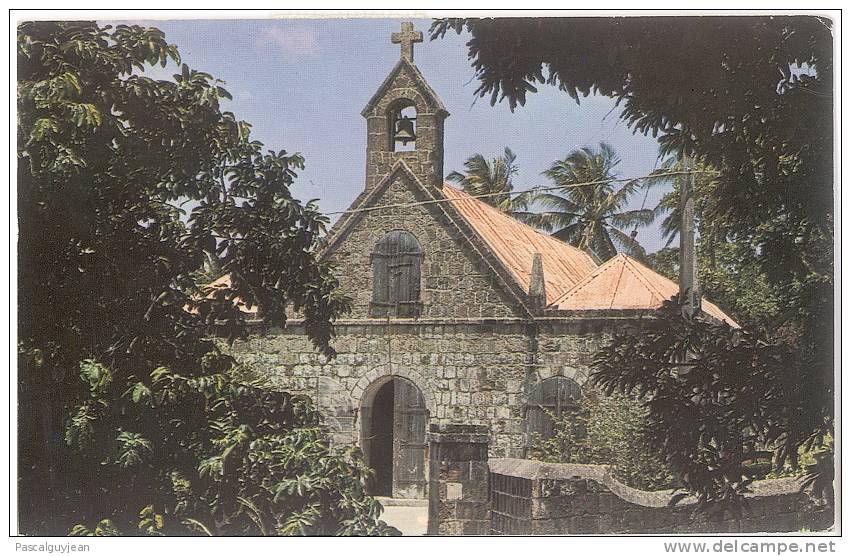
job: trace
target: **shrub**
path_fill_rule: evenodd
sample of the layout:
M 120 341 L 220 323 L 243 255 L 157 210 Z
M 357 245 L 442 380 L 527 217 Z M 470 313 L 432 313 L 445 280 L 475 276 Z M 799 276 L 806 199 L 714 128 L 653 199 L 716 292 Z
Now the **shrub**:
M 80 513 L 86 521 L 71 528 L 74 535 L 144 534 L 149 535 L 382 535 L 399 533 L 378 519 L 383 507 L 365 493 L 364 486 L 370 473 L 356 448 L 334 449 L 309 398 L 271 390 L 261 381 L 246 381 L 252 371 L 235 366 L 197 376 L 184 376 L 161 366 L 150 374 L 150 380 L 128 387 L 120 403 L 103 394 L 100 387 L 108 381 L 109 368 L 91 360 L 83 365 L 81 376 L 93 385 L 90 418 L 71 419 L 66 432 L 67 439 L 77 447 L 78 467 L 89 471 L 88 484 L 97 484 L 97 497 L 83 496 L 89 507 Z M 224 357 L 211 354 L 206 363 Z
M 593 393 L 584 398 L 576 407 L 563 413 L 560 419 L 554 419 L 554 435 L 548 439 L 536 438 L 533 444 L 533 458 L 546 462 L 561 463 L 600 464 L 608 465 L 613 475 L 629 486 L 647 490 L 654 490 L 675 487 L 674 480 L 664 463 L 652 449 L 647 437 L 647 413 L 638 402 L 623 396 L 598 396 Z

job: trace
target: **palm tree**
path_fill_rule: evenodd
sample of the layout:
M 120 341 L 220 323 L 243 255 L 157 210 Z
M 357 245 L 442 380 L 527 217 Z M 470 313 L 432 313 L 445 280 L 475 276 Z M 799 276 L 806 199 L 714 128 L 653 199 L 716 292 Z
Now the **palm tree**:
M 516 156 L 509 147 L 505 147 L 503 156 L 497 156 L 489 162 L 482 154 L 477 153 L 467 159 L 464 165 L 467 174 L 455 171 L 447 175 L 446 179 L 459 184 L 466 193 L 476 197 L 503 212 L 511 214 L 527 208 L 528 196 L 521 195 L 512 199 L 511 194 L 513 190 L 512 179 L 519 169 L 515 163 Z
M 555 237 L 584 250 L 590 250 L 604 261 L 616 255 L 619 250 L 642 259 L 647 253 L 627 230 L 650 224 L 653 220 L 653 211 L 649 209 L 624 210 L 631 197 L 641 186 L 640 180 L 630 180 L 619 188 L 614 185 L 620 181 L 614 170 L 621 160 L 608 143 L 600 143 L 598 151 L 588 147 L 575 150 L 543 172 L 555 185 L 557 189 L 538 192 L 530 199 L 546 210 L 539 213 L 526 213 L 520 217 L 524 222 L 550 232 Z
M 665 247 L 669 247 L 678 236 L 681 228 L 680 195 L 680 184 L 685 174 L 670 175 L 671 173 L 684 172 L 686 169 L 680 156 L 672 155 L 664 160 L 645 182 L 646 186 L 672 186 L 671 190 L 662 197 L 654 210 L 654 217 L 664 217 L 661 226 L 662 236 L 666 241 Z M 699 228 L 701 239 L 701 244 L 714 261 L 714 247 L 716 242 L 722 242 L 724 237 L 717 225 L 717 208 L 714 201 L 717 197 L 714 193 L 718 183 L 710 167 L 698 162 L 692 167 L 695 172 L 693 191 L 695 206 L 695 215 Z

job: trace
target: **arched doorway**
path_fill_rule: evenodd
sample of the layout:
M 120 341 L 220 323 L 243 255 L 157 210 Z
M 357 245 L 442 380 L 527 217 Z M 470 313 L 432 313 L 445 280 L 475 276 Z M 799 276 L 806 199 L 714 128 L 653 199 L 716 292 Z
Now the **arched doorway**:
M 369 493 L 378 496 L 388 496 L 396 498 L 424 498 L 426 494 L 426 431 L 428 420 L 428 410 L 422 393 L 418 387 L 408 379 L 397 376 L 386 376 L 377 380 L 366 389 L 361 404 L 361 446 L 367 463 L 375 472 L 375 476 L 368 486 Z

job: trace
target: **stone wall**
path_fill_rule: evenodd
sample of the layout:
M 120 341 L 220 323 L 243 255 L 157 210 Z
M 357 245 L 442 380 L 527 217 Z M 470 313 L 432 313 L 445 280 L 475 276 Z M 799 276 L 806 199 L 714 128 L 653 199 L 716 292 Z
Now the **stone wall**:
M 646 492 L 631 488 L 612 478 L 605 466 L 568 464 L 547 464 L 535 461 L 514 459 L 496 459 L 490 461 L 491 534 L 543 535 L 548 534 L 647 534 L 793 532 L 805 529 L 813 531 L 825 530 L 832 525 L 834 516 L 833 508 L 818 504 L 801 491 L 798 479 L 780 479 L 755 482 L 752 486 L 753 493 L 747 496 L 747 507 L 740 517 L 728 515 L 711 518 L 696 512 L 694 499 L 687 499 L 670 507 L 671 491 Z
M 447 325 L 412 322 L 393 323 L 389 326 L 378 324 L 339 324 L 333 344 L 339 355 L 330 361 L 315 352 L 300 326 L 235 343 L 234 350 L 240 360 L 251 364 L 266 374 L 276 388 L 309 395 L 315 399 L 321 412 L 333 431 L 335 441 L 345 444 L 357 443 L 359 437 L 358 410 L 368 387 L 382 376 L 394 375 L 409 379 L 423 392 L 431 423 L 475 423 L 488 425 L 492 433 L 491 452 L 496 456 L 521 456 L 525 442 L 523 418 L 525 400 L 524 377 L 529 347 L 524 325 L 467 324 Z
M 514 320 L 450 322 L 429 319 L 384 321 L 363 319 L 343 321 L 337 324 L 333 345 L 339 355 L 330 361 L 316 352 L 299 324 L 236 342 L 233 349 L 239 360 L 249 363 L 269 377 L 274 387 L 311 396 L 331 429 L 334 441 L 343 445 L 359 442 L 358 412 L 366 389 L 381 377 L 395 375 L 411 380 L 423 393 L 432 423 L 468 423 L 489 425 L 491 436 L 490 457 L 526 457 L 529 445 L 525 417 L 528 392 L 537 381 L 556 376 L 565 376 L 583 384 L 587 379 L 593 354 L 606 336 L 604 327 L 564 321 L 548 326 L 539 334 L 535 325 Z
M 402 158 L 425 185 L 441 186 L 443 176 L 443 154 L 444 120 L 448 115 L 439 104 L 438 100 L 415 68 L 403 62 L 388 77 L 371 103 L 362 114 L 367 120 L 366 190 L 371 190 L 387 175 L 395 162 Z M 416 150 L 407 152 L 393 152 L 391 136 L 392 109 L 401 102 L 412 103 L 416 110 Z
M 429 510 L 428 535 L 487 535 L 490 529 L 488 487 L 488 427 L 483 425 L 444 425 L 434 424 L 430 426 L 429 439 L 430 466 L 429 475 Z
M 587 319 L 541 319 L 536 322 L 535 370 L 537 379 L 542 380 L 556 376 L 562 376 L 575 380 L 580 386 L 585 385 L 591 372 L 591 365 L 597 351 L 607 343 L 613 331 L 629 326 L 628 321 L 620 322 L 615 320 Z
M 483 259 L 472 252 L 469 245 L 436 205 L 400 206 L 423 200 L 408 175 L 400 172 L 395 175 L 392 183 L 375 203 L 394 207 L 361 213 L 342 239 L 337 239 L 329 259 L 346 271 L 339 273 L 339 292 L 354 300 L 350 318 L 368 318 L 373 289 L 372 254 L 375 245 L 391 230 L 404 230 L 416 237 L 422 250 L 421 271 L 421 318 L 466 319 L 518 317 L 519 313 L 502 287 L 498 286 L 496 275 L 489 269 Z

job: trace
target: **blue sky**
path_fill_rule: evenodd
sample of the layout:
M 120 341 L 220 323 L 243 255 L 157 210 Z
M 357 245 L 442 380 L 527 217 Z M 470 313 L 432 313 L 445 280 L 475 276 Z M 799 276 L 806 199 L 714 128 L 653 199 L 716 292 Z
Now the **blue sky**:
M 223 80 L 234 99 L 222 107 L 254 125 L 252 135 L 271 149 L 299 152 L 306 158 L 306 167 L 297 180 L 293 193 L 303 200 L 317 198 L 323 212 L 344 211 L 363 188 L 365 172 L 365 121 L 359 113 L 397 61 L 400 47 L 389 42 L 391 33 L 399 30 L 401 19 L 362 19 L 171 20 L 131 22 L 162 28 L 168 41 L 177 45 L 185 64 Z M 445 173 L 463 169 L 463 162 L 477 151 L 489 158 L 501 154 L 506 145 L 516 153 L 520 170 L 514 183 L 517 190 L 548 183 L 539 173 L 574 149 L 604 141 L 612 144 L 622 160 L 618 170 L 623 177 L 647 175 L 657 164 L 657 142 L 652 138 L 634 134 L 619 120 L 620 112 L 611 99 L 589 96 L 578 105 L 566 94 L 546 85 L 528 97 L 527 104 L 512 113 L 505 102 L 491 107 L 487 99 L 478 99 L 472 95 L 477 86 L 464 44 L 469 36 L 452 34 L 435 41 L 428 41 L 429 20 L 414 20 L 415 27 L 425 33 L 425 42 L 415 45 L 415 62 L 450 112 L 445 129 Z M 651 252 L 663 247 L 657 225 L 639 230 L 638 240 Z M 171 77 L 176 67 L 148 71 L 157 78 Z M 646 206 L 652 208 L 665 191 L 651 190 Z M 642 205 L 643 194 L 633 200 L 634 209 Z

